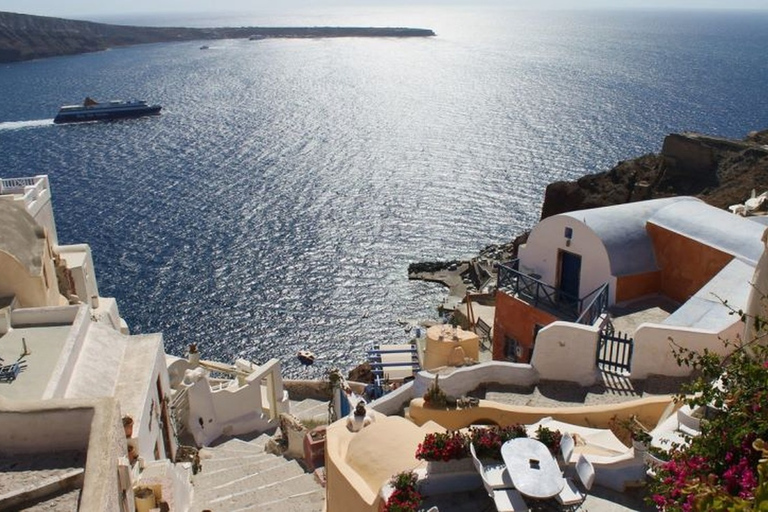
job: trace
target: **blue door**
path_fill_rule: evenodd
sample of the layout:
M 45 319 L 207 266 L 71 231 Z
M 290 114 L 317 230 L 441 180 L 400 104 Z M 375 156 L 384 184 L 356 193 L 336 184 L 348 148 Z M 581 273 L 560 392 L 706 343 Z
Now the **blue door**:
M 580 280 L 581 260 L 581 256 L 573 253 L 561 250 L 559 255 L 560 265 L 560 278 L 558 286 L 560 292 L 560 300 L 566 302 L 575 304 L 579 298 Z

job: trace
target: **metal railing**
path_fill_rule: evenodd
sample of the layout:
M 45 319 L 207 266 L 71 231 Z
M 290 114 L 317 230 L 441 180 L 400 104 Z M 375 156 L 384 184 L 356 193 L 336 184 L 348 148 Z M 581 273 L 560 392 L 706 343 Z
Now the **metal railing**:
M 587 325 L 594 325 L 601 315 L 608 309 L 609 291 L 609 284 L 605 283 L 582 298 L 582 306 L 592 296 L 594 297 L 583 310 L 575 322 Z
M 520 297 L 533 306 L 550 312 L 565 320 L 591 325 L 608 308 L 608 283 L 603 285 L 582 298 L 575 296 L 558 289 L 539 280 L 539 276 L 526 274 L 519 271 L 519 260 L 516 259 L 507 264 L 499 264 L 498 275 L 498 289 L 508 295 Z M 587 307 L 583 307 L 585 303 L 589 303 Z
M 34 186 L 37 178 L 33 177 L 26 177 L 22 178 L 10 178 L 0 179 L 0 190 L 3 193 L 23 193 L 26 186 Z

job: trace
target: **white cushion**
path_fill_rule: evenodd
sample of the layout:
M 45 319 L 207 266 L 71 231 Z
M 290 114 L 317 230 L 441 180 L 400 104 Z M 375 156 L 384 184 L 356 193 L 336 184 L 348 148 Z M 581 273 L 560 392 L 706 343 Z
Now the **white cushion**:
M 528 507 L 519 491 L 512 489 L 505 489 L 503 490 L 494 490 L 493 495 L 496 508 L 498 512 L 528 512 Z
M 483 466 L 483 470 L 490 485 L 495 489 L 510 488 L 514 487 L 512 480 L 504 464 L 488 464 Z
M 575 483 L 569 478 L 565 478 L 566 481 L 564 487 L 556 497 L 557 501 L 564 505 L 569 505 L 581 503 L 584 498 Z

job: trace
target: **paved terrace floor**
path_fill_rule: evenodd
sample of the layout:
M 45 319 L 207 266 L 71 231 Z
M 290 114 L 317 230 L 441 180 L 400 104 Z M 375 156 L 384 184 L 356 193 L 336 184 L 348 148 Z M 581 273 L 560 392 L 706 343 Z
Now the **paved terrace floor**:
M 640 511 L 645 512 L 656 511 L 655 507 L 644 502 L 645 492 L 644 488 L 630 489 L 621 493 L 595 485 L 590 492 L 585 502 L 579 510 L 583 512 L 619 512 Z M 495 508 L 493 503 L 484 490 L 476 490 L 469 492 L 465 492 L 434 496 L 426 499 L 422 502 L 421 509 L 426 510 L 433 506 L 437 506 L 440 512 L 475 512 L 487 510 L 493 511 Z M 561 511 L 554 501 L 534 502 L 528 499 L 527 504 L 532 511 Z
M 17 492 L 30 491 L 48 485 L 52 482 L 64 477 L 71 471 L 85 468 L 86 453 L 79 451 L 67 451 L 63 452 L 0 457 L 0 500 Z M 76 489 L 71 491 L 60 490 L 36 499 L 32 499 L 20 507 L 11 507 L 11 510 L 49 511 L 77 510 L 80 491 Z

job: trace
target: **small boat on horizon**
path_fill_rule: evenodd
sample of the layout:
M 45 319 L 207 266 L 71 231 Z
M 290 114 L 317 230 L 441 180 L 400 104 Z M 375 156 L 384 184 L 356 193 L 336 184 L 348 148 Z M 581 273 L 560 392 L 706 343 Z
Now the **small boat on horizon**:
M 159 114 L 162 107 L 159 105 L 148 105 L 146 101 L 140 100 L 125 101 L 119 100 L 114 100 L 104 103 L 100 103 L 87 96 L 81 105 L 70 105 L 62 106 L 53 121 L 56 124 L 118 119 L 129 118 L 134 118 Z

